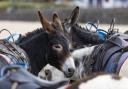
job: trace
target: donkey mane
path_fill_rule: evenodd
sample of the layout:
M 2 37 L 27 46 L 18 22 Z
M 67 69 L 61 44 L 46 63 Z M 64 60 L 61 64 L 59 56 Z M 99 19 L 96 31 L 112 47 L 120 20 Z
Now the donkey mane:
M 30 37 L 34 35 L 32 34 L 36 34 L 44 31 L 42 28 L 38 28 L 36 29 L 31 32 L 26 33 L 26 36 Z
M 80 29 L 81 31 L 81 29 L 86 31 L 88 29 L 86 29 L 77 23 L 73 26 L 77 27 L 77 29 Z
M 36 29 L 31 32 L 27 32 L 22 38 L 21 42 L 26 40 L 28 39 L 35 38 L 33 37 L 38 36 L 34 34 L 39 34 L 44 32 L 46 31 L 42 28 L 38 28 Z

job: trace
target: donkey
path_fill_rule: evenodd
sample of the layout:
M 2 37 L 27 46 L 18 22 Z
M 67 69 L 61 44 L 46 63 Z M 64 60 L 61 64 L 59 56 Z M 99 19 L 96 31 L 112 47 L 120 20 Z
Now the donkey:
M 62 24 L 64 28 L 65 33 L 66 33 L 70 36 L 73 43 L 74 49 L 76 47 L 77 49 L 77 45 L 79 47 L 80 46 L 87 45 L 92 44 L 90 45 L 94 45 L 98 44 L 103 43 L 103 39 L 102 41 L 98 36 L 97 33 L 89 31 L 88 29 L 82 28 L 79 24 L 78 26 L 77 22 L 79 15 L 79 7 L 76 7 L 72 12 L 70 16 L 66 18 L 65 18 Z
M 42 15 L 40 11 L 38 11 L 38 13 L 41 23 L 43 27 L 32 32 L 27 33 L 25 36 L 23 36 L 18 45 L 24 50 L 25 50 L 28 55 L 30 59 L 31 72 L 36 75 L 37 75 L 40 70 L 48 63 L 54 66 L 60 70 L 64 72 L 64 74 L 68 77 L 72 76 L 75 70 L 75 66 L 73 58 L 71 57 L 70 50 L 70 42 L 67 36 L 64 34 L 63 29 L 59 16 L 58 17 L 57 13 L 53 13 L 53 20 L 54 21 L 50 22 Z
M 64 28 L 65 33 L 67 33 L 71 39 L 73 43 L 73 47 L 75 48 L 80 47 L 84 45 L 92 45 L 90 46 L 94 45 L 101 44 L 112 35 L 116 33 L 118 33 L 118 29 L 116 32 L 116 28 L 115 30 L 114 26 L 115 22 L 114 24 L 115 19 L 112 19 L 112 21 L 110 25 L 110 29 L 109 27 L 108 31 L 106 31 L 102 29 L 100 29 L 93 24 L 94 23 L 89 23 L 92 27 L 93 25 L 96 30 L 95 32 L 91 31 L 87 28 L 84 28 L 80 26 L 77 22 L 79 15 L 79 7 L 76 7 L 72 12 L 70 16 L 64 19 L 63 23 L 62 24 Z
M 72 54 L 71 54 L 74 59 L 76 68 L 76 70 L 74 74 L 71 79 L 77 79 L 75 80 L 82 79 L 84 78 L 82 77 L 86 77 L 86 76 L 96 72 L 100 72 L 111 73 L 109 74 L 113 73 L 121 76 L 125 76 L 128 77 L 128 70 L 127 72 L 128 67 L 127 62 L 128 64 L 128 47 L 127 49 L 128 45 L 128 41 L 127 43 L 128 36 L 125 34 L 116 34 L 114 35 L 103 43 L 103 44 L 93 46 L 89 47 L 85 47 L 85 48 L 78 49 L 72 52 Z
M 95 72 L 102 72 L 100 71 L 107 73 L 113 73 L 117 74 L 121 76 L 125 76 L 128 77 L 128 73 L 127 71 L 128 65 L 127 67 L 128 55 L 128 49 L 127 51 L 128 44 L 127 40 L 128 36 L 124 34 L 115 34 L 115 35 L 111 37 L 111 38 L 107 40 L 102 44 L 101 45 L 97 45 L 90 47 L 86 47 L 81 49 L 75 50 L 72 54 L 72 56 L 76 59 L 75 61 L 75 65 L 76 63 L 79 64 L 75 67 L 77 67 L 79 71 L 78 70 L 78 75 L 76 75 L 81 77 L 79 78 L 83 78 L 85 76 Z M 77 74 L 76 72 L 75 74 Z M 79 60 L 80 59 L 82 60 Z
M 84 64 L 84 59 L 85 61 L 84 57 L 90 55 L 92 51 L 93 51 L 95 46 L 91 46 L 93 47 L 87 47 L 74 50 L 71 54 L 73 58 L 75 63 L 76 69 L 73 76 L 68 79 L 70 80 L 74 80 L 75 81 L 80 79 L 84 79 L 83 78 L 87 72 L 85 72 L 87 68 L 85 70 L 84 67 L 85 69 Z M 66 77 L 63 73 L 53 66 L 49 64 L 47 65 L 39 72 L 38 76 L 43 79 L 51 81 L 56 81 L 65 79 Z

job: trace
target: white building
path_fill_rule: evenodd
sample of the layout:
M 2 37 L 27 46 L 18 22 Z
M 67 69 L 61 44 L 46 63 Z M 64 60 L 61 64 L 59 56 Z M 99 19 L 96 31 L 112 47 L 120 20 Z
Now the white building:
M 128 6 L 128 0 L 91 0 L 93 1 L 92 4 L 93 2 L 93 7 L 98 7 L 99 4 L 101 4 L 101 7 L 106 8 L 127 8 Z M 88 1 L 89 1 L 90 0 L 88 0 Z
M 128 0 L 56 0 L 56 2 L 54 3 L 59 4 L 64 4 L 72 6 L 79 6 L 83 8 L 124 8 L 128 7 Z

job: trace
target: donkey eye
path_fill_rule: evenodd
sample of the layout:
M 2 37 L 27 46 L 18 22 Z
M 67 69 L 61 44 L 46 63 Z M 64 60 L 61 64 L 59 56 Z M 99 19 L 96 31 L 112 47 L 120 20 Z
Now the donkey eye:
M 53 49 L 57 51 L 62 51 L 63 49 L 62 45 L 60 44 L 56 44 L 52 46 Z

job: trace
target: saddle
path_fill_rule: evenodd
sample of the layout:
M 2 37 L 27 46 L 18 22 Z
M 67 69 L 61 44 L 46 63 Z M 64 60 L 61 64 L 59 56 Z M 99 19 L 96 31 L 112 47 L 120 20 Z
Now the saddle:
M 105 54 L 104 58 L 103 59 L 102 69 L 103 67 L 102 71 L 103 70 L 107 72 L 117 72 L 117 68 L 119 64 L 120 66 L 119 62 L 126 61 L 124 60 L 127 58 L 124 57 L 125 59 L 120 59 L 123 58 L 121 57 L 124 53 L 128 51 L 128 35 L 119 33 L 114 35 L 106 42 L 109 42 L 114 45 L 113 47 L 109 48 Z
M 18 46 L 16 44 L 6 40 L 1 39 L 3 40 L 0 40 L 0 57 L 2 57 L 0 61 L 0 62 L 5 61 L 7 65 L 8 64 L 17 64 L 22 66 L 27 69 L 29 68 L 29 60 L 28 56 L 25 52 L 24 50 L 23 50 Z M 0 69 L 2 67 L 0 64 Z
M 115 45 L 120 47 L 120 48 L 124 49 L 128 47 L 128 35 L 127 34 L 123 34 L 119 33 L 117 34 L 116 34 L 111 37 L 110 38 L 108 41 L 109 42 L 115 44 Z
M 6 65 L 8 66 L 4 66 L 1 70 L 1 74 L 0 74 L 2 77 L 0 79 L 0 89 L 56 89 L 61 86 L 67 84 L 68 81 L 67 80 L 59 81 L 56 82 L 52 81 L 43 80 L 38 77 L 37 77 L 30 73 L 26 70 L 20 66 L 16 65 Z
M 102 55 L 102 56 L 101 58 L 97 57 L 97 61 L 98 60 L 95 65 L 94 68 L 96 71 L 104 71 L 108 73 L 113 73 L 117 72 L 117 66 L 119 65 L 118 61 L 119 62 L 121 57 L 124 53 L 128 51 L 128 35 L 119 33 L 115 34 L 105 41 L 102 45 L 102 50 L 100 55 Z M 126 60 L 121 60 L 124 61 Z

